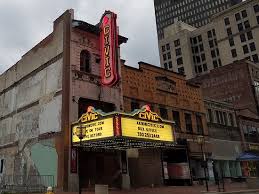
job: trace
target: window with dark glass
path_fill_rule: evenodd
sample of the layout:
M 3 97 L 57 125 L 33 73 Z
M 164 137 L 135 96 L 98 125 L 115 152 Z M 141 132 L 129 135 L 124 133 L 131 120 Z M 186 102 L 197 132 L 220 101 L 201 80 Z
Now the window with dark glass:
M 167 71 L 168 69 L 168 64 L 166 63 L 164 63 L 164 67 Z
M 185 113 L 185 121 L 187 134 L 188 132 L 191 133 L 193 132 L 192 125 L 192 121 L 191 114 Z
M 169 61 L 168 64 L 170 70 L 173 66 L 172 65 L 172 61 Z
M 200 57 L 201 56 L 196 56 L 196 62 L 199 63 L 201 62 Z
M 252 31 L 248 31 L 250 32 L 247 32 L 247 38 L 248 40 L 252 40 L 253 38 L 253 36 Z
M 216 36 L 215 29 L 212 29 L 213 36 Z
M 229 44 L 230 46 L 234 46 L 235 45 L 234 40 L 233 38 L 229 38 Z
M 232 35 L 232 31 L 231 28 L 227 28 L 227 30 L 226 28 L 228 36 L 231 36 Z
M 241 19 L 241 17 L 239 13 L 236 13 L 235 15 L 236 21 L 242 20 Z
M 216 48 L 216 53 L 218 57 L 219 55 L 219 50 L 220 49 Z
M 210 31 L 207 32 L 208 38 L 211 38 L 212 36 L 212 32 Z
M 162 46 L 162 52 L 166 51 L 165 50 L 165 46 Z
M 230 21 L 228 17 L 226 18 L 224 18 L 225 25 L 229 25 L 230 23 Z
M 220 122 L 222 125 L 223 123 L 223 113 L 220 111 L 219 110 Z
M 169 50 L 170 50 L 170 44 L 168 44 L 170 43 L 166 44 L 166 49 Z
M 139 103 L 134 101 L 132 101 L 131 104 L 131 111 L 134 111 L 135 109 L 139 109 L 140 107 Z
M 255 54 L 253 56 L 252 54 L 253 61 L 254 63 L 258 63 L 259 59 L 258 61 L 258 56 L 259 55 Z
M 206 60 L 205 55 L 205 53 L 202 53 L 201 56 L 201 60 L 204 61 Z
M 179 69 L 178 67 L 178 73 L 182 74 L 183 76 L 185 73 L 184 67 L 180 67 Z
M 4 163 L 4 159 L 1 159 L 0 162 L 0 174 L 4 173 L 3 172 Z
M 215 111 L 216 115 L 216 123 L 220 124 L 220 116 L 219 111 Z
M 249 52 L 249 50 L 247 45 L 245 45 L 244 44 L 243 49 L 244 54 L 250 53 Z
M 196 115 L 196 119 L 197 129 L 197 133 L 199 134 L 203 134 L 203 130 L 202 117 L 200 115 Z
M 213 60 L 213 67 L 215 68 L 219 67 L 218 66 L 217 60 Z
M 248 20 L 244 21 L 245 30 L 246 29 L 250 28 L 250 24 Z
M 180 58 L 177 58 L 177 65 L 179 65 L 183 64 L 183 60 L 181 56 Z
M 218 63 L 220 67 L 222 66 L 221 59 L 218 59 Z
M 178 39 L 174 41 L 174 45 L 176 47 L 180 46 L 180 40 Z M 191 39 L 191 40 L 193 40 Z M 192 42 L 192 41 L 191 42 Z
M 178 49 L 175 49 L 176 56 L 178 56 L 182 54 L 181 52 L 181 48 L 176 48 Z
M 199 46 L 200 52 L 204 51 L 204 49 L 203 44 L 200 44 Z
M 167 58 L 170 59 L 171 59 L 171 53 L 169 53 L 171 52 L 167 53 Z
M 202 66 L 200 64 L 198 67 L 198 72 L 201 73 L 202 73 Z
M 240 34 L 240 40 L 241 42 L 245 42 L 246 41 L 246 37 L 245 34 Z
M 197 68 L 197 66 L 195 66 L 195 73 L 198 73 Z
M 238 24 L 238 29 L 239 31 L 243 31 L 244 27 L 243 29 L 243 24 L 241 23 Z
M 253 5 L 254 9 L 255 14 L 256 13 L 259 12 L 259 5 L 257 3 L 254 7 Z
M 217 45 L 217 41 L 218 40 L 214 39 L 214 43 L 217 47 L 218 43 Z
M 249 45 L 251 52 L 256 50 L 256 47 L 254 42 L 250 43 Z
M 259 16 L 256 16 L 257 22 L 258 25 L 259 23 Z
M 243 10 L 241 13 L 241 14 L 243 18 L 247 17 L 247 13 L 246 10 Z
M 200 34 L 198 37 L 198 41 L 201 42 L 202 42 L 202 36 Z
M 229 121 L 231 126 L 234 126 L 234 121 L 232 113 L 227 114 L 229 115 Z
M 212 111 L 211 109 L 208 109 L 208 116 L 209 122 L 213 123 L 214 121 Z
M 233 58 L 237 57 L 236 49 L 232 49 L 231 52 Z
M 181 128 L 180 123 L 180 115 L 178 111 L 172 111 L 173 117 L 173 121 L 175 122 L 176 130 L 180 131 Z
M 210 40 L 209 43 L 210 48 L 212 48 L 214 45 L 213 40 Z
M 227 113 L 225 112 L 223 112 L 223 117 L 225 126 L 226 125 L 228 125 L 227 117 Z
M 199 46 L 195 46 L 194 48 L 196 54 L 197 53 L 199 52 L 198 47 Z
M 204 65 L 203 63 L 203 70 L 206 71 L 208 70 L 206 62 Z
M 164 61 L 168 59 L 167 58 L 166 54 L 163 54 L 163 59 Z
M 80 71 L 89 72 L 90 72 L 90 53 L 88 51 L 84 50 L 82 50 L 80 54 Z
M 160 115 L 162 119 L 166 119 L 167 121 L 168 117 L 168 113 L 166 108 L 160 107 Z
M 193 43 L 196 44 L 197 44 L 197 38 L 195 36 L 193 39 Z
M 216 56 L 215 50 L 211 50 L 211 54 L 212 58 L 215 58 Z

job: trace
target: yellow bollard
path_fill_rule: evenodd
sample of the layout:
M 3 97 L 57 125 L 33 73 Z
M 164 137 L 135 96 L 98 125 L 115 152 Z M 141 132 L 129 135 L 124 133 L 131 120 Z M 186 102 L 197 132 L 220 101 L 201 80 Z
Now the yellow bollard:
M 52 187 L 49 186 L 47 189 L 47 190 L 46 194 L 54 194 Z

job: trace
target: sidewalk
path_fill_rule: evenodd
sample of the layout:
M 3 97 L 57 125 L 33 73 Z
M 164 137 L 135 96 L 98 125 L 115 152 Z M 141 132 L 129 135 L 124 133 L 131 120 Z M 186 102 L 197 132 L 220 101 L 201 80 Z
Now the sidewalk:
M 193 186 L 174 186 L 150 188 L 146 188 L 132 189 L 128 191 L 120 190 L 109 190 L 109 194 L 157 194 L 201 194 L 205 192 L 206 192 L 206 187 L 203 185 L 195 185 Z M 225 191 L 234 191 L 247 190 L 247 186 L 246 183 L 229 183 L 225 185 Z M 219 190 L 218 189 L 217 185 L 209 185 L 209 191 L 212 192 L 216 192 Z M 78 194 L 78 192 L 58 192 L 55 194 Z M 85 191 L 81 193 L 84 194 L 94 194 L 94 192 L 85 192 Z

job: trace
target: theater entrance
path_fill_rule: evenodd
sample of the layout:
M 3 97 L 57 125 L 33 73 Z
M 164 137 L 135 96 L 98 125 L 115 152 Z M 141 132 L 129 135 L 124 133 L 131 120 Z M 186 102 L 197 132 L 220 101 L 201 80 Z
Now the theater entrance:
M 108 185 L 110 189 L 111 188 L 120 188 L 121 184 L 121 168 L 120 151 L 112 150 L 99 149 L 97 150 L 89 150 L 85 149 L 79 153 L 79 160 L 80 176 L 81 180 L 82 188 L 94 188 L 95 184 L 101 184 Z
M 78 158 L 79 170 L 79 188 L 92 188 L 97 184 L 102 184 L 107 185 L 111 188 L 130 188 L 132 182 L 130 177 L 129 166 L 129 150 L 141 150 L 138 152 L 131 152 L 131 157 L 139 158 L 130 164 L 136 167 L 132 177 L 143 177 L 140 181 L 144 183 L 153 185 L 161 180 L 162 168 L 161 163 L 160 150 L 165 149 L 171 149 L 176 147 L 174 139 L 173 126 L 171 122 L 163 120 L 157 113 L 152 112 L 147 105 L 131 113 L 114 112 L 106 113 L 91 106 L 87 108 L 87 112 L 80 117 L 78 121 L 72 124 L 72 141 L 73 149 L 79 150 Z M 156 170 L 156 178 L 145 177 L 147 172 L 136 169 L 148 169 Z M 156 158 L 155 160 L 152 153 L 156 153 Z M 152 160 L 148 160 L 150 153 Z M 137 171 L 142 173 L 136 175 Z M 154 163 L 156 167 L 152 167 Z M 141 159 L 140 163 L 137 161 Z

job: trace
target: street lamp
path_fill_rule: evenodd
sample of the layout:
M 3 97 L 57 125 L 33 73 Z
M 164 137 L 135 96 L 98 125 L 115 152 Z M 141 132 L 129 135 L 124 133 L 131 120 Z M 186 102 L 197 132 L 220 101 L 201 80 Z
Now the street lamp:
M 79 189 L 79 194 L 83 193 L 82 192 L 81 186 L 80 173 L 80 164 L 79 164 L 81 153 L 82 145 L 82 141 L 86 135 L 86 127 L 81 124 L 83 123 L 79 123 L 79 125 L 76 129 L 76 134 L 78 137 L 80 141 L 78 152 L 78 173 Z
M 206 188 L 207 192 L 209 190 L 208 188 L 207 173 L 206 171 L 207 167 L 207 163 L 205 154 L 203 150 L 203 146 L 205 143 L 205 141 L 204 136 L 197 136 L 197 143 L 200 145 L 203 158 L 203 165 L 205 178 Z

